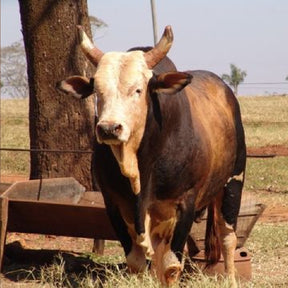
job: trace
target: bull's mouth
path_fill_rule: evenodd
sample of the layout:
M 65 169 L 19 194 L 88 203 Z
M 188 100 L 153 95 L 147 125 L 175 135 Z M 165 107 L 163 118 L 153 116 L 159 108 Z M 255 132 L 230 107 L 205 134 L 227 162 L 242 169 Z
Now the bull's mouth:
M 105 135 L 99 135 L 97 132 L 96 134 L 97 142 L 100 144 L 112 145 L 116 145 L 117 146 L 123 144 L 124 142 L 117 137 L 115 135 L 114 137 Z
M 97 137 L 97 142 L 100 144 L 105 144 L 111 146 L 119 146 L 124 143 L 122 142 L 124 141 L 120 141 L 119 139 L 105 139 Z
M 115 145 L 119 145 L 123 143 L 117 136 L 105 135 L 99 135 L 97 132 L 96 137 L 97 135 L 97 140 L 99 144 Z

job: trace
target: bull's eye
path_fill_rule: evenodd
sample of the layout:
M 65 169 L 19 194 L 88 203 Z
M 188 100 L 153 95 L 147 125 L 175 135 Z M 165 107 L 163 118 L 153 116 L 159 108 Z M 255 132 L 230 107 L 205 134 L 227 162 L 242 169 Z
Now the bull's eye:
M 140 95 L 142 91 L 141 89 L 137 89 L 136 92 L 136 93 Z

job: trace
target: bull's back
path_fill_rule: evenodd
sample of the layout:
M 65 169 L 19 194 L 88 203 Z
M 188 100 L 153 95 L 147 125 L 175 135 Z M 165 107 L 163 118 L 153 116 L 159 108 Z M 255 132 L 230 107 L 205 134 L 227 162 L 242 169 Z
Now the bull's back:
M 193 76 L 191 84 L 188 85 L 186 89 L 186 94 L 188 98 L 190 103 L 190 107 L 193 119 L 194 120 L 193 115 L 199 115 L 196 119 L 207 119 L 208 125 L 212 123 L 222 126 L 228 123 L 233 123 L 235 119 L 236 108 L 238 104 L 237 100 L 230 88 L 216 75 L 210 72 L 206 71 L 189 71 L 187 72 Z
M 197 128 L 201 130 L 201 128 L 208 139 L 206 140 L 215 148 L 225 148 L 228 143 L 232 144 L 236 135 L 235 122 L 237 118 L 236 115 L 239 112 L 237 108 L 238 104 L 237 100 L 230 88 L 216 75 L 207 71 L 189 71 L 189 74 L 194 75 L 191 84 L 186 89 L 186 94 L 189 101 L 190 108 L 192 119 L 192 123 L 197 123 L 198 124 Z

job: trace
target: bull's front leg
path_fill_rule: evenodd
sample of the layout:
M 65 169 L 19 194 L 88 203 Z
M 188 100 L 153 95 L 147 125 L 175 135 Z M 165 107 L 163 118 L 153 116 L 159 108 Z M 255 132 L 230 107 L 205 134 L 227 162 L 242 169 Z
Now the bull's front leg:
M 175 216 L 164 221 L 154 228 L 152 232 L 153 236 L 152 238 L 155 249 L 155 253 L 152 262 L 152 266 L 157 276 L 164 285 L 171 285 L 179 280 L 183 267 L 183 250 L 193 222 L 194 216 L 194 205 L 192 197 L 188 197 L 187 201 L 185 205 L 179 204 L 175 211 Z
M 151 242 L 150 234 L 151 224 L 151 220 L 144 203 L 141 192 L 140 194 L 136 195 L 135 196 L 135 212 L 134 216 L 135 222 L 135 230 L 137 235 L 136 238 L 136 243 L 142 247 L 147 255 L 149 256 L 153 254 L 153 250 Z
M 157 235 L 154 235 L 153 240 L 153 244 L 155 252 L 152 258 L 152 271 L 157 277 L 163 285 L 171 285 L 179 279 L 183 266 L 181 262 L 176 255 L 176 254 L 171 248 L 171 235 L 163 237 L 161 233 Z M 169 220 L 164 224 L 168 224 Z M 171 218 L 171 224 L 173 221 Z
M 130 252 L 126 255 L 126 260 L 128 268 L 131 273 L 140 273 L 145 271 L 147 266 L 146 258 L 143 247 L 137 243 L 133 238 L 132 240 L 132 244 Z
M 107 194 L 104 193 L 105 199 L 106 210 L 111 222 L 111 223 L 122 246 L 126 257 L 126 261 L 129 271 L 133 273 L 143 272 L 147 266 L 145 254 L 142 246 L 136 243 L 137 236 L 136 236 L 133 212 L 133 206 L 129 205 L 120 205 L 116 206 Z M 124 202 L 119 201 L 123 204 Z
M 135 273 L 142 272 L 146 269 L 147 265 L 146 256 L 150 256 L 154 253 L 151 242 L 150 237 L 150 217 L 145 208 L 141 193 L 137 194 L 139 195 L 134 195 L 135 202 L 134 207 L 134 223 L 128 223 L 127 221 L 128 230 L 132 240 L 132 247 L 130 253 L 126 256 L 128 266 L 130 271 Z

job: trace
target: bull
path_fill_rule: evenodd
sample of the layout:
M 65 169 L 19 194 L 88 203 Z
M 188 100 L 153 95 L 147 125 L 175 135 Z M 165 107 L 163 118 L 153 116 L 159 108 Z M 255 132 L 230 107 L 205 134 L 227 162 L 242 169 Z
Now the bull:
M 151 259 L 151 268 L 163 284 L 169 285 L 178 280 L 183 269 L 183 250 L 193 223 L 204 209 L 208 209 L 208 216 L 205 240 L 205 253 L 208 265 L 216 263 L 222 253 L 227 274 L 231 281 L 231 286 L 238 286 L 235 278 L 234 255 L 237 240 L 235 229 L 240 206 L 245 171 L 246 153 L 245 139 L 238 102 L 230 88 L 216 75 L 207 71 L 193 71 L 179 72 L 171 60 L 166 56 L 173 42 L 173 35 L 171 27 L 167 26 L 160 40 L 155 47 L 135 48 L 125 52 L 113 52 L 103 53 L 89 39 L 83 29 L 78 26 L 82 50 L 91 63 L 96 66 L 96 74 L 90 79 L 80 76 L 72 76 L 58 83 L 59 89 L 78 98 L 85 98 L 97 92 L 97 104 L 98 118 L 95 127 L 96 138 L 93 157 L 93 173 L 102 192 L 109 217 L 124 250 L 129 271 L 137 273 L 143 271 L 147 268 L 147 257 Z

